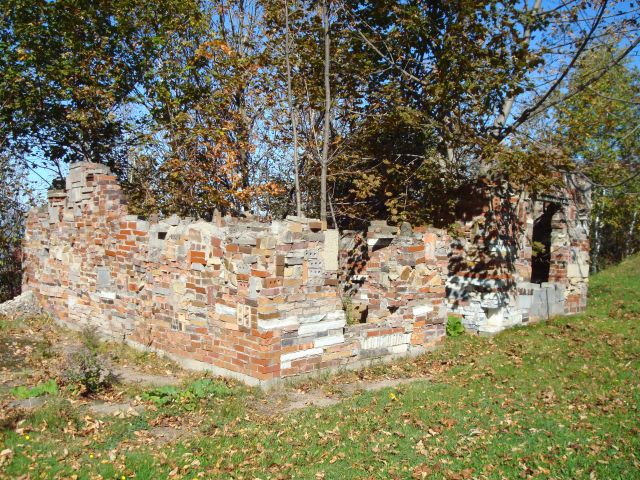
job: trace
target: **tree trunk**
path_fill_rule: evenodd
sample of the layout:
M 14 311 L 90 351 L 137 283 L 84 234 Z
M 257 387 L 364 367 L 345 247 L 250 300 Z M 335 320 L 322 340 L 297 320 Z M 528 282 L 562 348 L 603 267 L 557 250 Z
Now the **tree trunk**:
M 326 222 L 327 216 L 327 175 L 331 120 L 331 102 L 330 79 L 330 43 L 329 20 L 329 7 L 328 2 L 331 0 L 322 0 L 321 5 L 321 13 L 324 35 L 324 77 L 325 99 L 324 125 L 323 134 L 323 142 L 321 164 L 321 182 L 320 219 Z
M 286 60 L 287 82 L 287 90 L 288 104 L 290 113 L 293 139 L 293 156 L 295 183 L 295 191 L 296 213 L 299 218 L 302 214 L 299 168 L 298 149 L 298 142 L 297 121 L 296 110 L 293 103 L 290 60 L 290 39 L 288 1 L 285 0 L 285 19 L 286 49 L 285 54 Z
M 494 128 L 497 132 L 504 127 L 512 109 L 515 100 L 515 96 L 512 91 L 504 100 L 499 114 L 494 123 Z M 529 22 L 525 27 L 523 41 L 525 45 L 525 48 L 528 48 L 531 38 L 532 32 L 530 24 Z M 542 0 L 535 0 L 531 13 L 532 15 L 536 15 L 540 11 Z M 524 4 L 526 10 L 527 6 L 528 0 Z
M 335 211 L 333 205 L 332 196 L 329 196 L 328 198 L 330 210 L 332 218 L 333 226 L 334 229 L 338 229 L 338 226 L 336 218 Z M 335 185 L 334 187 L 334 192 L 335 190 Z
M 594 242 L 594 246 L 591 261 L 591 267 L 592 273 L 596 273 L 598 271 L 598 267 L 599 255 L 601 247 L 601 234 L 600 230 L 601 224 L 600 217 L 602 213 L 597 204 L 595 206 L 596 211 L 595 213 L 593 233 Z M 606 189 L 603 189 L 603 194 L 602 192 L 603 200 L 606 195 Z M 604 205 L 604 199 L 601 204 Z
M 625 258 L 629 256 L 634 253 L 633 250 L 633 242 L 634 232 L 636 227 L 638 210 L 636 207 L 633 214 L 631 223 L 628 232 L 627 236 L 627 240 L 625 248 Z

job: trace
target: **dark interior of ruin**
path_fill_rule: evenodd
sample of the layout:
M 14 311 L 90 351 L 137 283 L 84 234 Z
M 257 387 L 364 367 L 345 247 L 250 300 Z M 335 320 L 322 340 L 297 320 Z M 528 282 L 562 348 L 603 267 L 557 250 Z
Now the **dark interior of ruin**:
M 541 283 L 548 282 L 550 269 L 551 251 L 552 218 L 559 210 L 559 205 L 554 203 L 546 203 L 543 212 L 534 222 L 532 242 L 534 246 L 534 253 L 532 257 L 532 264 L 531 283 Z

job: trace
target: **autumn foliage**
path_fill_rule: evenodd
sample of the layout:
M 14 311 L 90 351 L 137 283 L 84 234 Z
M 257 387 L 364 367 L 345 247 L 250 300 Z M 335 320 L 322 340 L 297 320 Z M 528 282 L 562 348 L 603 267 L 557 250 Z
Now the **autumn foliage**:
M 627 140 L 638 137 L 632 119 L 637 118 L 637 80 L 614 82 L 604 73 L 616 70 L 625 79 L 637 78 L 631 58 L 638 44 L 638 7 L 619 0 L 574 2 L 460 1 L 357 2 L 349 0 L 167 0 L 160 3 L 138 0 L 7 0 L 0 8 L 0 122 L 3 153 L 48 180 L 65 175 L 68 163 L 86 160 L 108 164 L 117 173 L 128 194 L 132 211 L 141 215 L 174 213 L 208 219 L 215 211 L 281 217 L 298 211 L 310 217 L 327 213 L 329 223 L 342 228 L 363 227 L 372 218 L 447 226 L 452 222 L 460 193 L 483 175 L 503 176 L 519 188 L 545 191 L 563 171 L 614 172 L 619 180 L 637 171 L 637 146 Z M 612 202 L 609 194 L 600 196 L 602 213 L 614 204 L 635 219 L 638 197 L 625 194 L 625 200 Z M 594 161 L 594 152 L 625 137 L 624 158 L 604 153 L 605 162 Z M 637 236 L 637 226 L 623 236 L 620 222 L 607 226 L 609 242 Z M 599 55 L 599 63 L 588 65 L 590 58 Z M 578 147 L 565 140 L 581 140 Z

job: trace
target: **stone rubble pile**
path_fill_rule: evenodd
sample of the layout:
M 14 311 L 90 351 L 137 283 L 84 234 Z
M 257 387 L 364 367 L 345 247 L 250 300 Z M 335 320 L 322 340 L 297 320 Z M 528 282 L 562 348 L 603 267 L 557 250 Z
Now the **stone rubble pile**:
M 8 317 L 25 316 L 30 316 L 42 314 L 43 312 L 33 292 L 29 291 L 26 291 L 12 299 L 2 303 L 0 303 L 0 315 Z

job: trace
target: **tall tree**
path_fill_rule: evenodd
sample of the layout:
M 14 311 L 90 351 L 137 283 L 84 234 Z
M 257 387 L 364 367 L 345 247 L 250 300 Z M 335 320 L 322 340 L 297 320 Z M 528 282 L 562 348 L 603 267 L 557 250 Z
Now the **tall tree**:
M 603 69 L 611 69 L 638 46 L 638 18 L 625 2 L 611 1 L 593 2 L 485 1 L 444 2 L 415 0 L 389 6 L 384 2 L 343 2 L 340 11 L 350 23 L 351 30 L 374 55 L 379 68 L 370 70 L 373 74 L 367 88 L 366 124 L 379 125 L 381 117 L 388 115 L 403 119 L 414 134 L 420 132 L 425 142 L 389 142 L 387 152 L 366 150 L 369 162 L 360 154 L 358 182 L 388 196 L 389 202 L 376 202 L 384 206 L 381 215 L 421 219 L 413 213 L 425 211 L 412 208 L 425 190 L 440 191 L 430 185 L 442 185 L 441 198 L 453 199 L 463 184 L 490 170 L 509 174 L 515 166 L 521 179 L 551 171 L 532 156 L 510 152 L 515 144 L 525 139 L 529 123 L 538 121 L 554 106 L 566 101 L 595 81 L 602 72 L 594 72 L 571 91 L 563 90 L 564 81 L 582 57 L 603 42 L 624 45 Z M 435 183 L 414 182 L 424 165 L 440 171 Z M 447 220 L 444 213 L 433 212 L 432 221 Z M 415 171 L 418 175 L 401 174 L 403 184 L 397 185 L 399 172 Z M 372 137 L 385 138 L 376 126 Z M 399 128 L 398 122 L 385 122 L 388 127 Z M 357 134 L 367 134 L 367 128 L 357 128 Z M 374 196 L 368 195 L 367 204 L 374 205 Z M 363 191 L 356 185 L 348 191 Z M 395 138 L 408 138 L 405 133 Z M 359 145 L 372 145 L 366 140 Z
M 330 74 L 331 70 L 331 57 L 330 8 L 329 0 L 322 0 L 320 6 L 320 14 L 323 26 L 324 54 L 323 58 L 324 70 L 323 78 L 324 80 L 324 121 L 323 128 L 322 145 L 320 189 L 320 219 L 326 222 L 327 216 L 327 176 L 329 153 L 329 149 L 331 130 L 331 107 L 332 107 Z
M 289 22 L 289 5 L 288 0 L 285 0 L 285 55 L 287 82 L 287 100 L 291 122 L 293 145 L 294 184 L 297 216 L 302 216 L 301 196 L 300 185 L 299 160 L 298 155 L 298 137 L 297 114 L 293 101 L 293 97 L 291 81 L 291 40 Z
M 353 137 L 353 133 L 362 121 L 363 107 L 366 103 L 364 86 L 369 80 L 369 71 L 372 66 L 369 53 L 362 50 L 340 13 L 339 3 L 327 3 L 324 11 L 322 2 L 299 0 L 291 11 L 289 22 L 293 62 L 292 92 L 299 122 L 300 177 L 302 200 L 308 213 L 320 216 L 322 199 L 325 198 L 324 206 L 325 216 L 336 206 L 335 212 L 339 219 L 343 210 L 336 204 L 341 203 L 340 184 L 342 169 L 337 166 L 342 162 L 341 157 Z M 280 32 L 286 32 L 285 19 L 281 12 L 281 0 L 265 0 L 265 20 L 271 32 L 270 41 L 275 53 L 274 63 L 281 78 L 286 78 L 286 64 L 280 68 L 278 59 L 286 56 L 286 40 Z M 322 192 L 323 163 L 326 171 L 325 196 Z M 281 137 L 279 141 L 286 147 L 290 134 Z M 330 100 L 327 109 L 327 93 Z M 284 164 L 291 164 L 284 158 Z M 328 46 L 328 62 L 326 52 Z
M 640 72 L 628 62 L 622 62 L 606 72 L 598 81 L 556 108 L 555 117 L 558 127 L 558 141 L 568 157 L 574 162 L 575 168 L 585 173 L 593 181 L 592 248 L 592 267 L 597 270 L 608 263 L 621 260 L 626 256 L 640 249 L 640 229 L 638 225 L 638 213 L 640 209 Z M 591 52 L 582 58 L 569 79 L 566 90 L 573 91 L 596 72 L 603 71 L 620 53 L 603 47 Z
M 363 70 L 366 80 L 361 87 L 365 99 L 360 108 L 361 119 L 343 153 L 345 168 L 354 174 L 343 177 L 340 190 L 347 215 L 386 217 L 394 221 L 405 220 L 443 224 L 449 222 L 454 205 L 450 202 L 462 186 L 478 169 L 477 159 L 485 148 L 494 119 L 488 112 L 499 109 L 516 87 L 513 72 L 534 69 L 540 60 L 528 55 L 518 26 L 522 13 L 517 2 L 426 2 L 417 0 L 394 5 L 391 9 L 386 2 L 344 2 L 338 11 L 352 38 L 352 50 L 365 52 L 367 68 Z M 527 19 L 532 24 L 540 22 L 536 17 Z M 359 206 L 351 209 L 348 204 Z
M 149 113 L 151 138 L 160 158 L 156 186 L 159 209 L 164 212 L 196 216 L 210 216 L 214 209 L 238 212 L 250 209 L 256 194 L 276 189 L 263 162 L 269 155 L 267 134 L 269 118 L 266 114 L 272 106 L 269 55 L 261 21 L 262 11 L 259 3 L 251 0 L 213 0 L 199 3 L 198 17 L 193 18 L 182 34 L 170 37 L 160 48 L 156 65 L 145 78 L 141 98 Z
M 21 285 L 21 242 L 24 226 L 24 215 L 32 200 L 25 171 L 19 163 L 11 160 L 6 154 L 0 154 L 0 303 L 10 299 L 20 293 Z
M 6 0 L 0 9 L 0 67 L 4 71 L 0 83 L 0 99 L 2 124 L 8 139 L 5 149 L 11 149 L 14 154 L 23 154 L 40 167 L 52 170 L 54 174 L 61 175 L 63 162 L 92 161 L 104 163 L 121 172 L 125 169 L 129 148 L 137 142 L 135 112 L 131 113 L 130 104 L 135 88 L 154 61 L 156 39 L 148 34 L 154 24 L 163 24 L 160 30 L 179 20 L 185 2 L 168 1 L 160 12 L 147 2 L 134 0 L 64 0 L 46 1 Z

